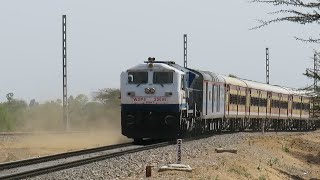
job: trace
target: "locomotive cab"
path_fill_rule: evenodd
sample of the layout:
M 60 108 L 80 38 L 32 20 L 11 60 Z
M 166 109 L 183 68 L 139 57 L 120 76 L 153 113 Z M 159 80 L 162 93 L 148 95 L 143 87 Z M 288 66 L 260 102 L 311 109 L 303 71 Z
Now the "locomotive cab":
M 121 118 L 122 134 L 130 138 L 138 139 L 147 138 L 157 139 L 162 138 L 172 138 L 177 136 L 181 109 L 185 108 L 186 100 L 185 102 L 184 79 L 184 73 L 170 65 L 175 62 L 154 61 L 149 61 L 129 69 L 121 74 Z

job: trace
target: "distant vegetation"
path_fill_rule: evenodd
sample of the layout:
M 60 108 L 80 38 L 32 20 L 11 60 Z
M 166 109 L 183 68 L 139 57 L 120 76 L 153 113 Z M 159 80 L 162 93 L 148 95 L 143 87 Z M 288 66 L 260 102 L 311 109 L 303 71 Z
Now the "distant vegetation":
M 44 103 L 39 103 L 34 99 L 27 103 L 27 101 L 15 99 L 12 93 L 7 93 L 7 102 L 0 103 L 0 131 L 36 131 L 51 130 L 49 131 L 63 130 L 65 127 L 62 116 L 63 111 L 62 100 L 60 99 L 48 101 Z M 94 129 L 108 127 L 120 127 L 120 98 L 119 100 L 120 93 L 119 89 L 109 89 L 103 89 L 93 93 L 92 102 L 86 95 L 82 94 L 75 96 L 68 97 L 69 109 L 70 130 Z

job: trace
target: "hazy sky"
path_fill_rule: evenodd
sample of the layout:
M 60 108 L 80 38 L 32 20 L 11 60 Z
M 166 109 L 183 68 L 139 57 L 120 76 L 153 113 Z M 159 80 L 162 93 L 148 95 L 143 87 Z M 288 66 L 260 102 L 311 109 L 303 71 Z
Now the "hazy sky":
M 0 78 L 0 101 L 6 101 L 5 95 L 9 92 L 13 92 L 16 98 L 21 98 L 29 100 L 34 98 L 39 101 L 61 98 L 62 94 L 61 18 L 62 14 L 67 14 L 68 88 L 68 95 L 75 95 L 81 93 L 89 95 L 94 91 L 105 87 L 119 88 L 120 72 L 144 61 L 151 55 L 158 60 L 171 60 L 183 65 L 183 34 L 188 33 L 188 66 L 197 69 L 208 70 L 226 75 L 231 73 L 243 78 L 265 82 L 265 48 L 270 47 L 270 83 L 292 87 L 303 87 L 311 82 L 301 75 L 307 67 L 313 67 L 312 56 L 315 45 L 296 41 L 292 36 L 307 37 L 318 34 L 316 26 L 303 26 L 287 23 L 272 25 L 262 29 L 253 31 L 248 29 L 258 24 L 256 19 L 272 18 L 266 13 L 274 10 L 272 6 L 261 4 L 253 4 L 245 0 L 214 1 L 210 0 L 197 1 L 193 0 L 119 0 L 115 1 L 103 0 L 99 1 L 61 0 L 12 0 L 1 2 L 0 9 Z

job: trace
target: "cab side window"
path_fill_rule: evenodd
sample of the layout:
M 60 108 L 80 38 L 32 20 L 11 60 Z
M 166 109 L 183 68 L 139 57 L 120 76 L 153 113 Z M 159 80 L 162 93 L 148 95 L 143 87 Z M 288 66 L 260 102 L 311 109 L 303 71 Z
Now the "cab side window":
M 185 84 L 184 80 L 185 82 L 185 78 L 182 74 L 181 81 L 181 89 L 184 90 L 185 90 Z

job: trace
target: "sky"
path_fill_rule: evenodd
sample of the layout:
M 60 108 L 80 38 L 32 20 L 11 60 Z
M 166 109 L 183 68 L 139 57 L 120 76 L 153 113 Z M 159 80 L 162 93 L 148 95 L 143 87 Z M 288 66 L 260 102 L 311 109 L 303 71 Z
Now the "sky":
M 226 75 L 233 74 L 242 78 L 265 82 L 265 47 L 270 48 L 270 83 L 290 87 L 301 88 L 312 82 L 302 75 L 306 68 L 313 67 L 313 50 L 320 47 L 316 45 L 295 40 L 294 36 L 305 38 L 319 34 L 316 25 L 305 26 L 287 23 L 274 24 L 258 30 L 248 30 L 258 24 L 257 19 L 269 19 L 273 17 L 267 13 L 276 10 L 273 6 L 264 4 L 251 3 L 247 0 L 214 1 L 210 0 L 195 1 L 191 0 L 113 0 L 94 0 L 90 1 L 76 0 L 12 0 L 0 2 L 0 101 L 6 101 L 6 93 L 13 92 L 15 98 L 27 100 L 35 99 L 41 102 L 48 100 L 62 99 L 62 15 L 67 14 L 67 37 L 68 95 L 86 94 L 91 97 L 91 93 L 103 88 L 119 88 L 121 72 L 146 60 L 151 56 L 159 60 L 169 60 L 183 65 L 183 34 L 188 34 L 188 67 L 196 69 L 206 70 Z

